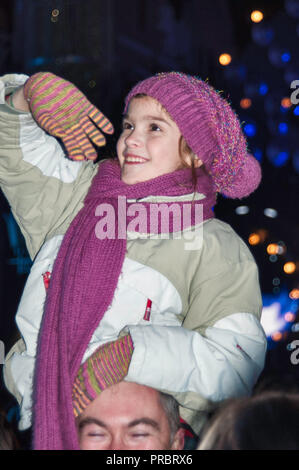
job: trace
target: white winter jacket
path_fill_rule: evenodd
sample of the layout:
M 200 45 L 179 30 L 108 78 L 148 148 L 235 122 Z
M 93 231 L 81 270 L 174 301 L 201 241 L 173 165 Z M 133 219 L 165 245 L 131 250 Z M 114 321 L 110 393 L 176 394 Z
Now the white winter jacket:
M 113 301 L 93 336 L 83 358 L 82 363 L 99 345 L 117 338 L 124 328 L 132 335 L 134 351 L 126 380 L 150 386 L 173 395 L 179 402 L 181 415 L 197 433 L 201 430 L 207 412 L 218 402 L 231 397 L 249 394 L 263 368 L 266 349 L 266 338 L 259 321 L 262 308 L 257 266 L 247 247 L 229 225 L 216 219 L 210 219 L 197 228 L 200 245 L 194 249 L 186 239 L 146 239 L 128 234 L 127 253 Z M 34 262 L 22 295 L 16 318 L 21 338 L 7 355 L 4 371 L 5 383 L 20 403 L 21 417 L 19 428 L 26 429 L 31 425 L 32 385 L 38 334 L 46 295 L 45 274 L 50 273 L 66 230 L 79 210 L 99 165 L 91 162 L 73 162 L 66 158 L 58 141 L 43 131 L 35 122 L 30 114 L 14 110 L 5 103 L 5 95 L 23 83 L 27 77 L 23 75 L 5 75 L 0 82 L 0 180 L 1 188 L 8 200 L 15 218 L 24 235 L 29 253 Z

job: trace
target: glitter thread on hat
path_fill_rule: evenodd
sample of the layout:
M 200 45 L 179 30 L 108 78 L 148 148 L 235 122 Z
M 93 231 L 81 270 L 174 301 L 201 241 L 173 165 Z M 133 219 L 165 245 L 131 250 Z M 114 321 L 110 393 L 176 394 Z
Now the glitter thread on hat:
M 130 100 L 137 94 L 145 94 L 159 101 L 176 123 L 187 143 L 195 155 L 202 160 L 213 181 L 215 191 L 219 192 L 230 198 L 243 198 L 252 193 L 259 185 L 261 178 L 261 169 L 257 160 L 247 151 L 247 142 L 241 127 L 240 121 L 228 102 L 211 85 L 197 77 L 188 75 L 178 72 L 167 72 L 155 75 L 136 84 L 126 97 L 125 104 L 125 113 L 127 111 Z

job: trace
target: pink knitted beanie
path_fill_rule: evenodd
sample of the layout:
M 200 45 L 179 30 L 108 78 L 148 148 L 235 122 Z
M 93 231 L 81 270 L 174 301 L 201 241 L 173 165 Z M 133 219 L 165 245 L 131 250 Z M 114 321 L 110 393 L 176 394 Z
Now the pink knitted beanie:
M 259 185 L 261 178 L 261 168 L 256 159 L 248 153 L 246 139 L 242 131 L 239 119 L 227 101 L 212 87 L 201 79 L 178 72 L 170 72 L 166 73 L 160 73 L 136 84 L 126 98 L 125 110 L 126 112 L 130 101 L 135 95 L 143 93 L 159 101 L 176 123 L 190 148 L 203 162 L 206 168 L 212 177 L 216 191 L 221 193 L 230 198 L 243 198 L 252 193 Z

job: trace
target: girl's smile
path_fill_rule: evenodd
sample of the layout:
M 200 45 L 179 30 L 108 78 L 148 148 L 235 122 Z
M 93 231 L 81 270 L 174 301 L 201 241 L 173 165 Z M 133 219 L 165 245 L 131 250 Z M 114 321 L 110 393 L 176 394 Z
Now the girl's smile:
M 128 184 L 133 184 L 151 179 L 174 171 L 182 166 L 182 161 L 179 151 L 179 141 L 181 134 L 177 125 L 168 115 L 157 101 L 150 97 L 132 98 L 128 109 L 128 113 L 123 120 L 123 130 L 118 140 L 117 147 L 117 154 L 121 168 L 122 180 Z
M 126 153 L 124 154 L 125 158 L 125 164 L 140 164 L 145 163 L 149 160 L 131 153 Z

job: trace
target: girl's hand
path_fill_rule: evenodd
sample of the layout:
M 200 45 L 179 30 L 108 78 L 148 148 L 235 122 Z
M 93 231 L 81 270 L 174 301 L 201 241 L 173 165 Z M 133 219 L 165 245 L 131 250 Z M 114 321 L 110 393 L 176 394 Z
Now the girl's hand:
M 128 334 L 112 342 L 107 343 L 99 347 L 80 367 L 73 385 L 72 396 L 74 413 L 76 418 L 94 398 L 107 388 L 120 382 L 126 377 L 129 367 L 134 348 L 133 342 L 130 334 Z
M 29 104 L 30 109 L 33 116 L 39 125 L 51 135 L 61 138 L 65 146 L 69 158 L 76 160 L 96 160 L 97 154 L 91 142 L 100 147 L 105 145 L 106 140 L 99 128 L 104 132 L 110 134 L 114 132 L 113 126 L 110 122 L 85 96 L 75 85 L 49 72 L 40 72 L 31 76 L 24 85 L 24 95 Z

